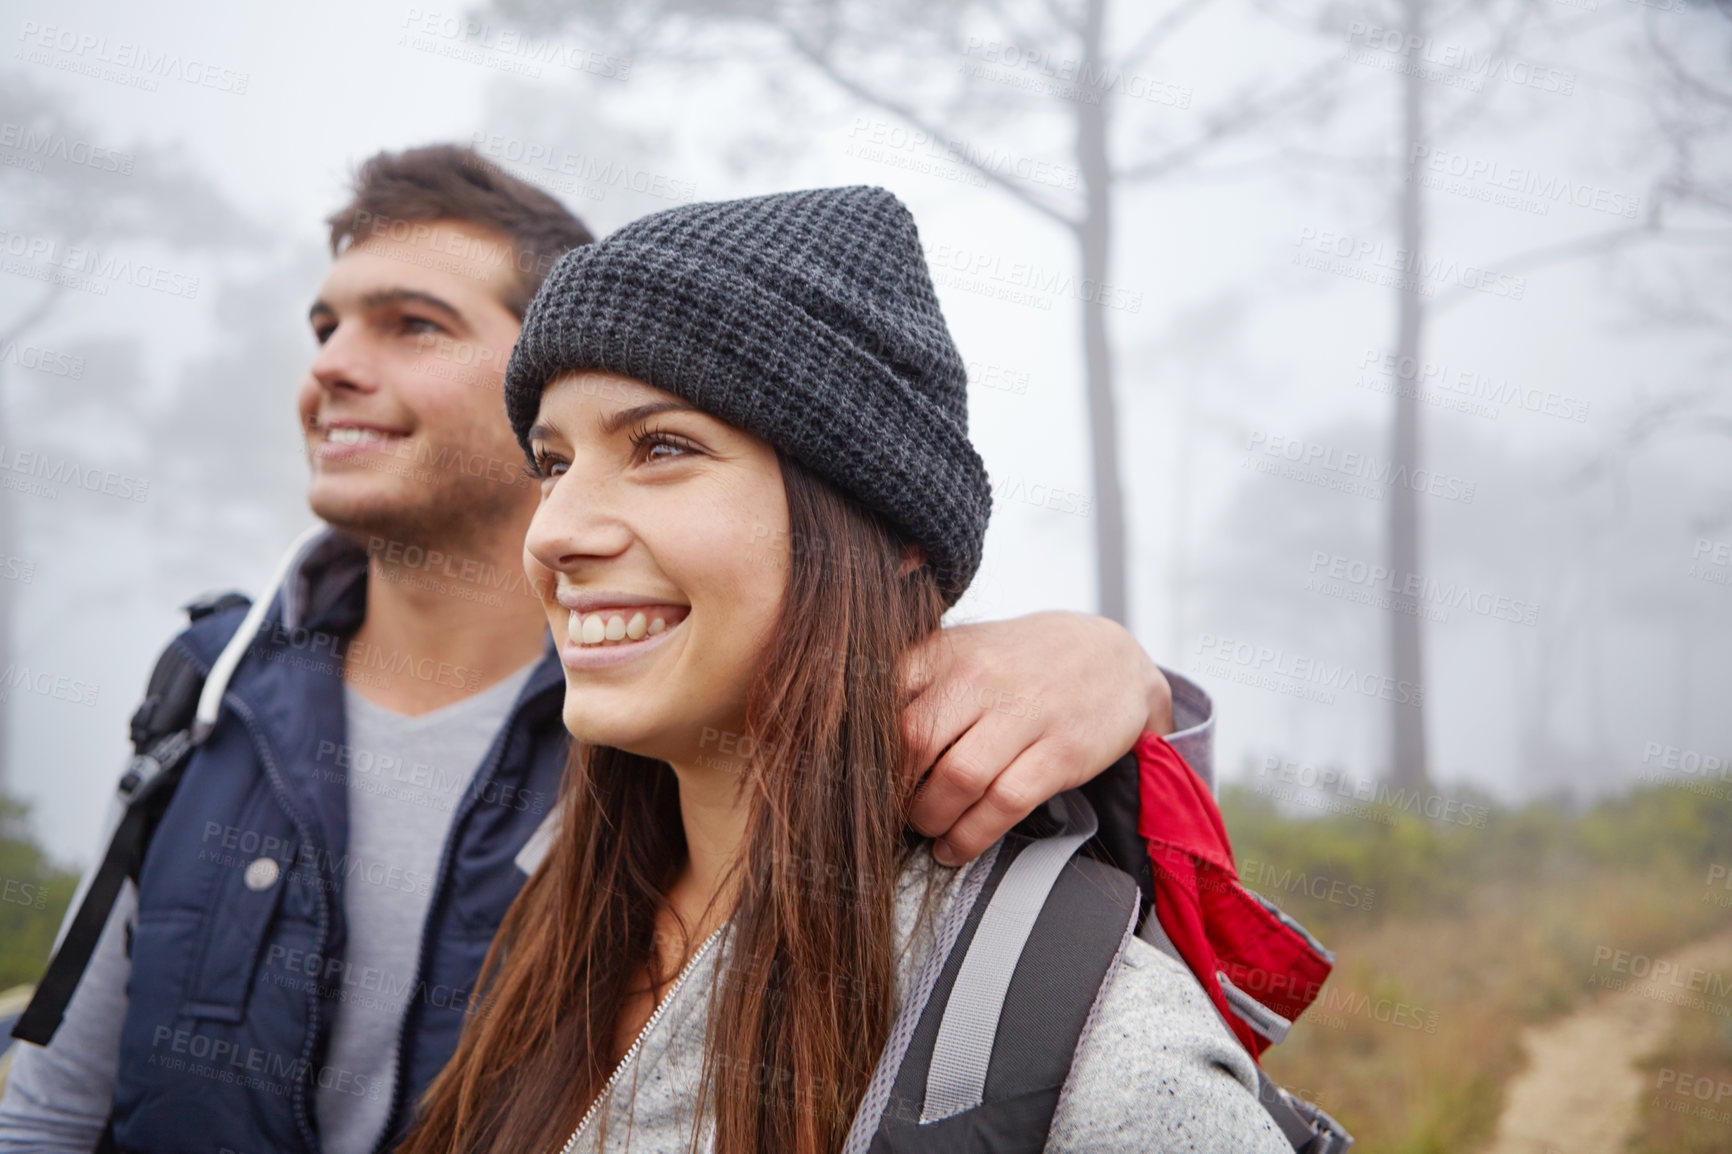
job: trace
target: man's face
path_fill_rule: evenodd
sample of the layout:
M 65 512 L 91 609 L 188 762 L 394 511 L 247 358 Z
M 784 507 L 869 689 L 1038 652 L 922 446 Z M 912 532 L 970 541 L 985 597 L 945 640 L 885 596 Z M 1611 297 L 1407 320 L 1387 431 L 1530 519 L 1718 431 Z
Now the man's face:
M 504 365 L 520 330 L 519 320 L 501 303 L 513 281 L 514 259 L 508 241 L 486 230 L 455 222 L 421 222 L 410 227 L 408 240 L 374 235 L 351 245 L 332 265 L 308 314 L 319 347 L 297 397 L 311 468 L 309 503 L 314 513 L 349 535 L 480 550 L 506 528 L 520 528 L 535 507 L 538 490 L 525 473 L 523 457 L 509 427 L 502 399 Z

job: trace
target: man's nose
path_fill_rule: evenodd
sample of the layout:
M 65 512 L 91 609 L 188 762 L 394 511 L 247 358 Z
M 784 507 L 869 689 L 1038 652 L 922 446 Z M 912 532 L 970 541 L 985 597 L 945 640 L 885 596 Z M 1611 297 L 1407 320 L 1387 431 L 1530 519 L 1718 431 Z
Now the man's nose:
M 310 373 L 319 386 L 328 391 L 352 391 L 369 392 L 377 388 L 377 373 L 374 359 L 367 348 L 365 338 L 356 332 L 354 325 L 340 324 L 321 346 L 312 363 Z

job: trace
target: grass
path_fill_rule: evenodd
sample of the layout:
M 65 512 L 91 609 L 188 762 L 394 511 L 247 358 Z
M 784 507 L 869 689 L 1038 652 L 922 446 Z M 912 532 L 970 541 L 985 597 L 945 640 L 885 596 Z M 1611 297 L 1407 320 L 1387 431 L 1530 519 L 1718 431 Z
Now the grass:
M 1246 883 L 1282 905 L 1337 953 L 1337 967 L 1319 1000 L 1264 1062 L 1272 1077 L 1326 1108 L 1354 1133 L 1363 1154 L 1455 1154 L 1482 1146 L 1493 1133 L 1507 1083 L 1523 1062 L 1518 1040 L 1524 1026 L 1566 1013 L 1594 991 L 1596 952 L 1609 949 L 1656 955 L 1732 924 L 1732 910 L 1705 900 L 1709 866 L 1732 865 L 1732 817 L 1719 800 L 1656 785 L 1574 814 L 1554 805 L 1489 810 L 1483 828 L 1433 822 L 1397 808 L 1300 820 L 1280 815 L 1265 797 L 1244 788 L 1228 788 L 1221 804 Z M 1648 1065 L 1637 1154 L 1685 1154 L 1732 1149 L 1732 1092 L 1707 1104 L 1677 1089 L 1677 1073 L 1732 1086 L 1732 1028 L 1724 1017 L 1685 1013 L 1660 1053 Z M 0 797 L 0 990 L 38 978 L 77 879 L 54 866 L 28 836 L 23 806 Z
M 1574 815 L 1547 804 L 1514 811 L 1492 809 L 1483 829 L 1443 825 L 1390 809 L 1381 814 L 1390 824 L 1357 815 L 1296 822 L 1279 816 L 1264 798 L 1245 790 L 1228 791 L 1222 803 L 1238 861 L 1246 879 L 1320 936 L 1338 954 L 1335 974 L 1286 1042 L 1269 1052 L 1264 1065 L 1279 1082 L 1310 1094 L 1349 1129 L 1367 1154 L 1439 1154 L 1474 1149 L 1490 1139 L 1502 1106 L 1504 1087 L 1521 1066 L 1520 1034 L 1525 1025 L 1564 1014 L 1593 991 L 1597 951 L 1608 949 L 1655 955 L 1724 927 L 1732 917 L 1725 909 L 1702 901 L 1707 864 L 1732 861 L 1732 824 L 1712 801 L 1656 786 Z M 1720 1130 L 1721 1149 L 1732 1148 L 1732 1129 Z
M 1732 1148 L 1732 1018 L 1685 1010 L 1677 1016 L 1671 1033 L 1655 1055 L 1642 1064 L 1644 1081 L 1637 1132 L 1629 1148 L 1631 1154 L 1720 1154 Z

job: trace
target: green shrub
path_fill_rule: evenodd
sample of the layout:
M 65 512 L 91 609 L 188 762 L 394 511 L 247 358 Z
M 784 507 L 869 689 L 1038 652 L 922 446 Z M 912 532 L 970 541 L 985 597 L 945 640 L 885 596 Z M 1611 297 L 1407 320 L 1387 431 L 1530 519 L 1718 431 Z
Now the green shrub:
M 35 981 L 46 966 L 59 925 L 77 884 L 77 875 L 54 865 L 28 832 L 27 807 L 22 803 L 0 795 L 0 990 Z

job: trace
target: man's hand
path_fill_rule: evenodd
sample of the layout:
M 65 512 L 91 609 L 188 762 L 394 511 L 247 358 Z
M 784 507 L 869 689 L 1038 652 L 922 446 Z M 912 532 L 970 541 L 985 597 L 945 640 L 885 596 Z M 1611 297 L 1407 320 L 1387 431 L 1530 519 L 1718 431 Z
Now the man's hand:
M 1086 782 L 1126 752 L 1145 729 L 1164 735 L 1173 731 L 1171 691 L 1165 678 L 1124 627 L 1101 617 L 1070 612 L 1046 612 L 1006 621 L 960 626 L 941 630 L 912 653 L 903 674 L 904 689 L 913 697 L 905 712 L 905 731 L 914 756 L 913 772 L 932 772 L 910 807 L 909 822 L 918 832 L 939 839 L 933 854 L 948 865 L 971 860 L 1052 795 Z

